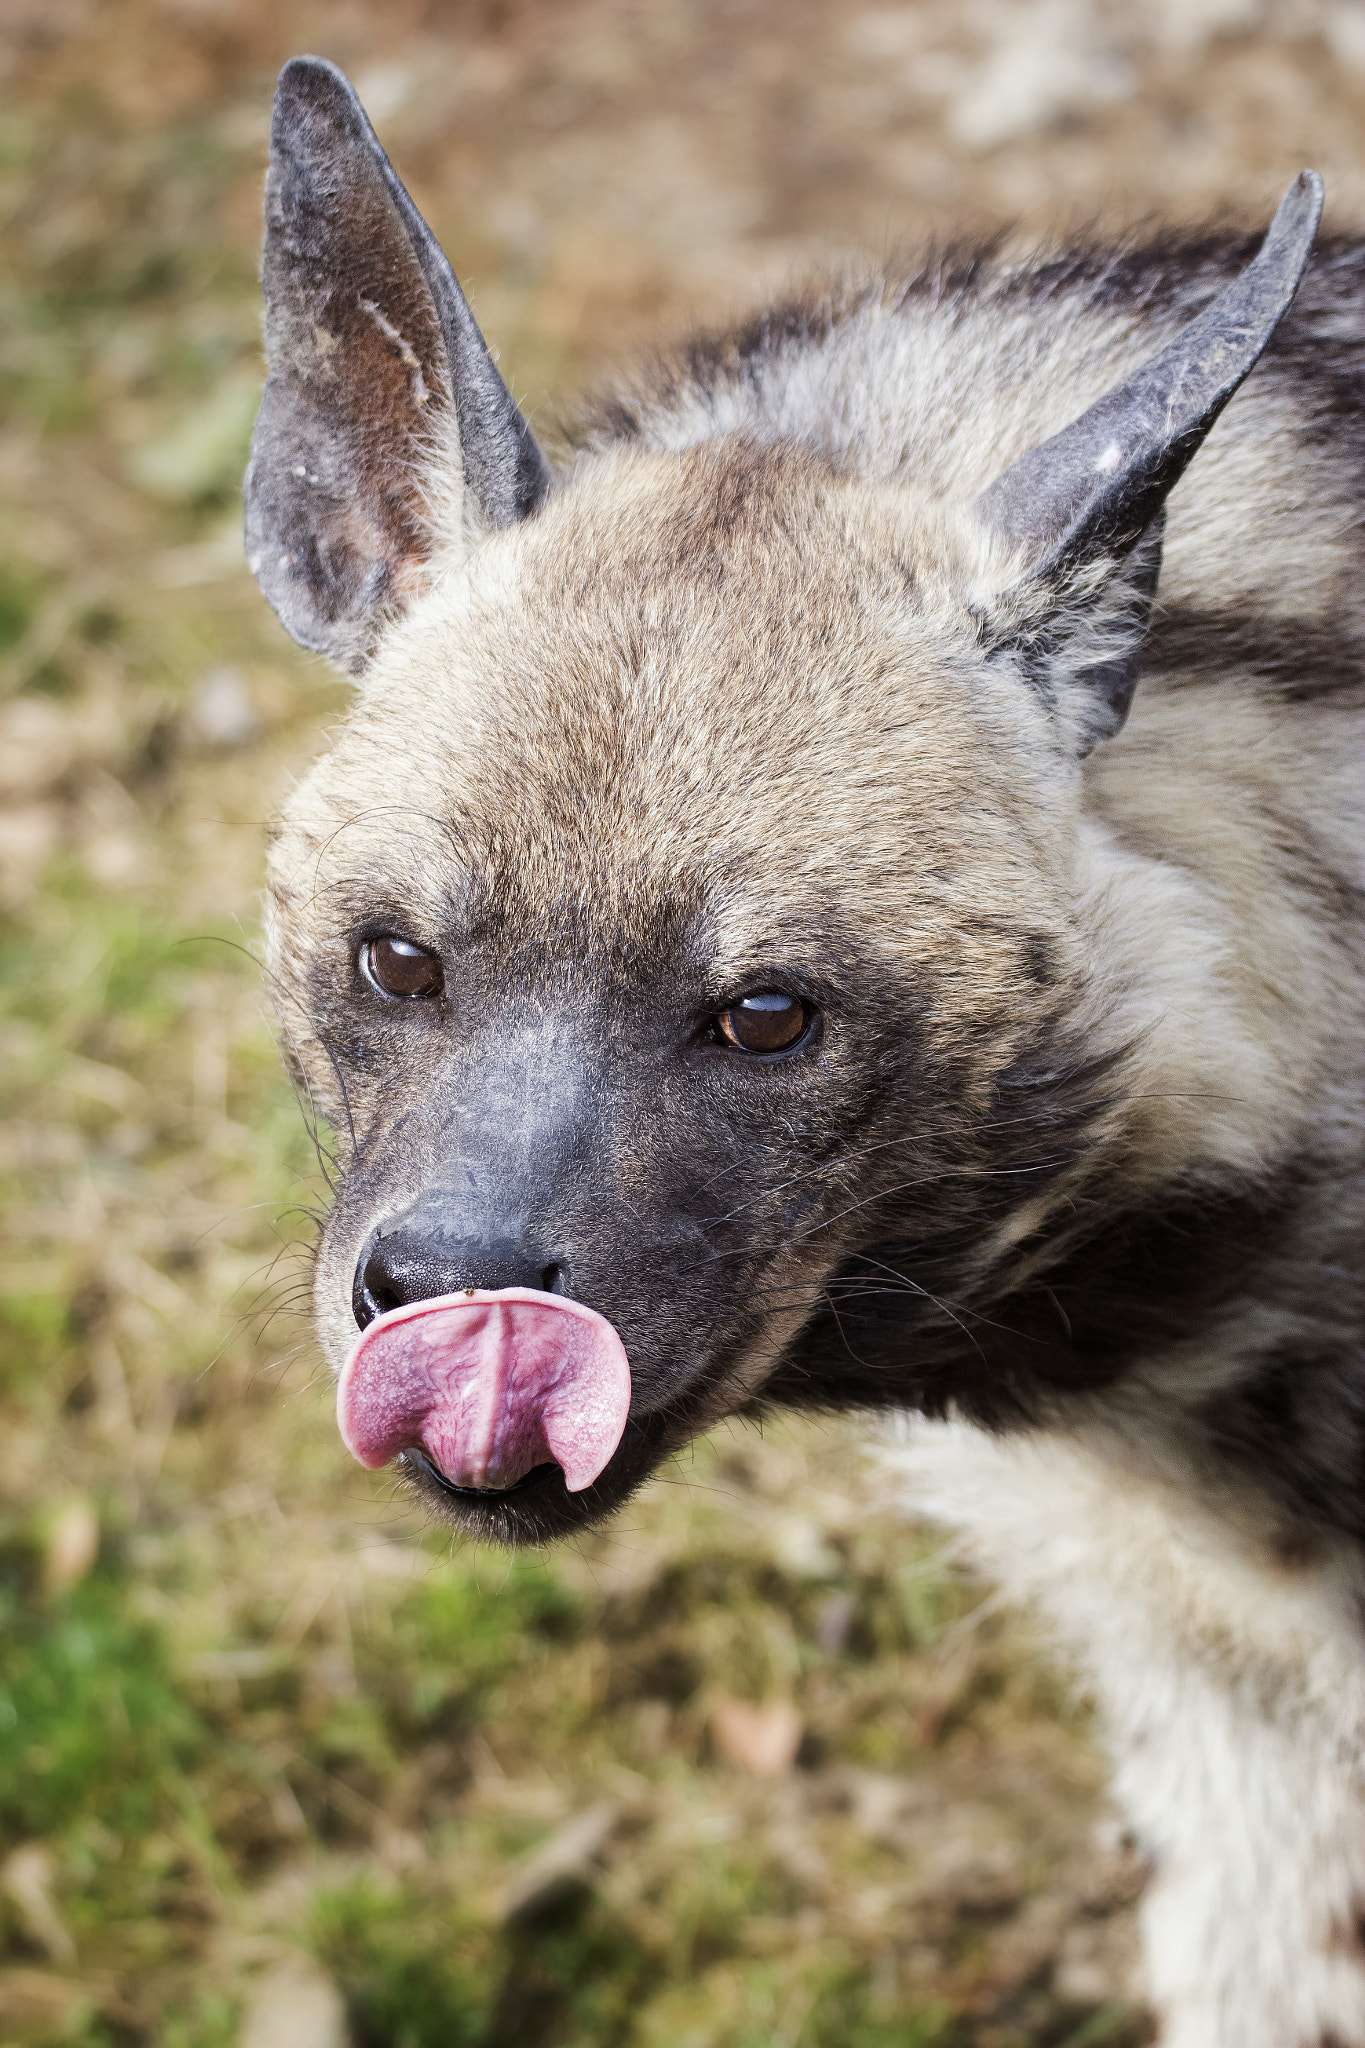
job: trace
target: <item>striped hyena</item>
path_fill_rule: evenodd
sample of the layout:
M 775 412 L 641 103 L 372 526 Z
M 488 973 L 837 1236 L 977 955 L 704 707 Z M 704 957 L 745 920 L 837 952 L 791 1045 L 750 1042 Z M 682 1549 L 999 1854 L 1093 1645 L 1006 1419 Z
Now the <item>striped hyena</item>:
M 916 1499 L 969 1535 L 983 1564 L 1041 1607 L 1092 1674 L 1117 1759 L 1119 1792 L 1155 1864 L 1145 1923 L 1150 1988 L 1170 2048 L 1356 2048 L 1365 2041 L 1365 1373 L 1360 1341 L 1359 767 L 1365 244 L 1313 242 L 1321 190 L 1310 172 L 1292 185 L 1262 246 L 1219 236 L 1010 262 L 980 249 L 841 284 L 662 361 L 590 408 L 553 473 L 499 377 L 452 273 L 336 70 L 304 58 L 285 68 L 275 107 L 264 263 L 269 377 L 246 487 L 250 563 L 289 632 L 358 676 L 356 708 L 284 809 L 270 860 L 269 961 L 295 1072 L 343 1135 L 344 1172 L 317 1262 L 317 1313 L 348 1443 L 480 1537 L 541 1541 L 607 1516 L 673 1451 L 720 1416 L 775 1407 L 900 1411 Z

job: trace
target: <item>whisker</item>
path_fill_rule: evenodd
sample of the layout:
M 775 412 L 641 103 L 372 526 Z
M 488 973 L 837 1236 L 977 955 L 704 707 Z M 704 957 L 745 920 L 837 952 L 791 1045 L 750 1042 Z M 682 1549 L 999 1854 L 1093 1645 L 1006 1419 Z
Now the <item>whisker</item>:
M 716 1224 L 724 1223 L 814 1177 L 827 1175 L 857 1164 L 876 1153 L 900 1146 L 925 1144 L 939 1139 L 1029 1127 L 1055 1120 L 1051 1112 L 1036 1112 L 1022 1117 L 991 1120 L 981 1124 L 960 1124 L 907 1133 L 873 1142 L 854 1151 L 844 1153 L 790 1177 L 723 1214 L 707 1221 Z M 973 1171 L 968 1167 L 942 1169 L 960 1172 Z
M 985 1168 L 977 1166 L 950 1167 L 880 1188 L 787 1238 L 777 1249 L 786 1249 L 804 1242 L 869 1206 L 893 1200 L 896 1196 L 915 1188 L 930 1186 L 951 1180 L 970 1179 L 984 1181 L 1033 1176 L 1065 1163 L 1042 1158 L 1012 1167 Z M 752 1245 L 725 1248 L 683 1270 L 689 1275 L 707 1265 L 735 1257 L 755 1255 Z

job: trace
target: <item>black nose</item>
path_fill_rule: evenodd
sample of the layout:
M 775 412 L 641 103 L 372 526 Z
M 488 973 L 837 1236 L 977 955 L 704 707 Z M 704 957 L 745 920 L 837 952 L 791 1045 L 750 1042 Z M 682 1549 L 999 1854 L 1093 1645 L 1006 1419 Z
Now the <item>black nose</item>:
M 401 1225 L 374 1238 L 360 1256 L 353 1284 L 353 1311 L 357 1325 L 363 1330 L 376 1316 L 401 1305 L 471 1289 L 493 1291 L 510 1287 L 526 1287 L 548 1292 L 567 1292 L 562 1263 L 534 1247 L 508 1239 L 490 1241 L 461 1239 L 409 1224 Z

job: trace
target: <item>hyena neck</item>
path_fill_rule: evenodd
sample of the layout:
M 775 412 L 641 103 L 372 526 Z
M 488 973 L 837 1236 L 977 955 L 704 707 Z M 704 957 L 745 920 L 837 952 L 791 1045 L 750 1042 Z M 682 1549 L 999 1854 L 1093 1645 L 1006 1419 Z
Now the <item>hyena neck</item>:
M 1268 1542 L 1293 1546 L 1315 1532 L 1335 1532 L 1365 1545 L 1365 1382 L 1352 1306 L 1359 1307 L 1359 1285 L 1350 1280 L 1365 1220 L 1331 1173 L 1311 1186 L 1254 1185 L 1119 1213 L 1013 1288 L 1002 1274 L 996 1293 L 973 1300 L 938 1291 L 934 1266 L 904 1245 L 880 1246 L 847 1268 L 848 1296 L 808 1326 L 764 1391 L 774 1404 L 814 1410 L 913 1408 L 930 1417 L 958 1416 L 993 1433 L 1039 1428 L 1085 1433 L 1119 1461 L 1173 1479 L 1235 1519 L 1249 1520 Z M 867 1290 L 866 1275 L 873 1267 L 912 1275 L 918 1295 Z

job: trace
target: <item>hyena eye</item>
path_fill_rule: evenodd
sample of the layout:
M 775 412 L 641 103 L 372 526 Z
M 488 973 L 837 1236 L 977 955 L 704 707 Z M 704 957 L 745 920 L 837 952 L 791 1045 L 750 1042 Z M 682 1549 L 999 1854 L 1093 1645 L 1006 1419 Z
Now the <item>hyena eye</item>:
M 394 935 L 387 935 L 364 942 L 360 950 L 359 960 L 362 971 L 371 984 L 386 996 L 398 998 L 427 998 L 443 993 L 444 979 L 440 962 L 432 953 L 410 941 Z
M 761 991 L 745 997 L 719 1014 L 716 1023 L 721 1038 L 731 1046 L 749 1053 L 776 1053 L 791 1048 L 805 1035 L 811 1020 L 811 1010 L 799 999 L 782 991 Z

